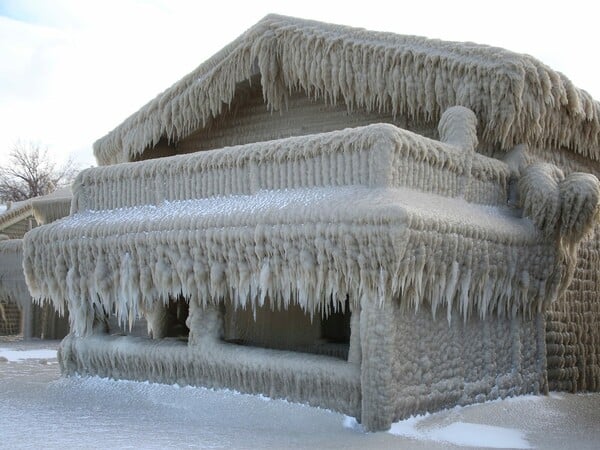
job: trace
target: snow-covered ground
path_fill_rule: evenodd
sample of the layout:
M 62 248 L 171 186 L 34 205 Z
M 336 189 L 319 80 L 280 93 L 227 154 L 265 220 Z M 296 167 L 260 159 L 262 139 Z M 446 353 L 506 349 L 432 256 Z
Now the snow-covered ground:
M 0 343 L 0 449 L 36 448 L 104 448 L 162 449 L 167 448 L 261 448 L 271 449 L 294 448 L 326 449 L 441 448 L 487 448 L 600 449 L 600 394 L 578 394 L 554 393 L 546 397 L 522 397 L 444 411 L 395 423 L 389 432 L 364 433 L 354 419 L 329 411 L 257 396 L 243 395 L 236 392 L 92 378 L 61 378 L 56 358 L 58 342 L 36 341 L 30 342 L 2 339 Z

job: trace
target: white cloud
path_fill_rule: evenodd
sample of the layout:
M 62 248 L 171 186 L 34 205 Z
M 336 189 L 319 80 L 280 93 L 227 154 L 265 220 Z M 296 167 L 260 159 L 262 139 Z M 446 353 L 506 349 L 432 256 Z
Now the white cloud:
M 83 165 L 93 162 L 91 147 L 93 141 L 109 131 L 161 91 L 190 71 L 268 13 L 272 12 L 404 34 L 417 34 L 451 40 L 465 40 L 505 47 L 518 52 L 530 53 L 568 76 L 581 87 L 600 97 L 600 85 L 595 76 L 598 66 L 594 56 L 596 39 L 593 13 L 584 10 L 586 3 L 570 2 L 567 9 L 546 1 L 541 10 L 536 2 L 414 2 L 410 7 L 404 2 L 345 2 L 342 10 L 337 2 L 310 1 L 292 2 L 256 1 L 250 2 L 212 2 L 209 9 L 204 2 L 188 2 L 180 0 L 82 2 L 73 0 L 41 1 L 4 1 L 0 13 L 20 19 L 15 20 L 0 16 L 0 121 L 3 131 L 0 135 L 0 164 L 6 162 L 6 150 L 18 139 L 39 141 L 46 144 L 59 161 L 76 152 Z

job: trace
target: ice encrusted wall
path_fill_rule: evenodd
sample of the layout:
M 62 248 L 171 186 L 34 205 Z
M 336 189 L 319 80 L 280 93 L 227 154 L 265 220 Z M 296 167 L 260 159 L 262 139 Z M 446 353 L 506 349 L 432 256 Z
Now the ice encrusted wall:
M 549 387 L 553 390 L 584 391 L 600 391 L 600 303 L 598 299 L 600 292 L 600 226 L 596 224 L 592 233 L 581 242 L 577 256 L 577 266 L 573 275 L 573 279 L 564 294 L 551 304 L 545 316 L 546 322 L 547 362 Z M 529 148 L 525 153 L 526 164 L 537 161 L 554 164 L 567 174 L 574 172 L 582 172 L 600 176 L 600 165 L 595 161 L 581 157 L 565 149 L 552 149 L 551 151 Z
M 368 405 L 363 404 L 362 418 L 376 428 L 386 428 L 390 423 L 413 415 L 455 406 L 528 393 L 538 393 L 547 391 L 545 367 L 544 321 L 541 313 L 528 318 L 519 315 L 512 317 L 494 317 L 493 321 L 473 317 L 466 321 L 445 321 L 433 320 L 427 311 L 402 311 L 394 301 L 381 308 L 370 308 L 369 312 L 361 312 L 361 338 L 363 355 L 380 352 L 381 357 L 362 359 L 361 374 L 363 394 L 371 399 Z
M 311 99 L 305 91 L 297 91 L 290 93 L 286 108 L 280 111 L 269 111 L 264 102 L 260 79 L 256 78 L 251 85 L 244 84 L 238 87 L 234 98 L 229 108 L 216 118 L 212 119 L 203 127 L 173 145 L 173 154 L 187 153 L 250 143 L 326 132 L 377 123 L 389 123 L 431 138 L 438 139 L 437 122 L 409 120 L 407 115 L 394 115 L 390 113 L 369 112 L 361 109 L 349 113 L 344 101 L 340 99 L 336 104 L 329 104 L 321 99 Z M 149 152 L 147 149 L 142 156 Z
M 600 289 L 600 272 L 598 267 L 600 259 L 600 246 L 599 242 L 600 230 L 597 226 L 594 235 L 582 243 L 578 253 L 579 261 L 571 283 L 563 296 L 551 306 L 546 315 L 548 374 L 551 389 L 575 391 L 600 391 L 600 302 L 598 301 Z
M 424 135 L 437 138 L 437 129 L 431 121 L 422 120 L 408 120 L 406 116 L 383 111 L 378 112 L 357 108 L 350 112 L 342 97 L 334 104 L 328 103 L 323 99 L 311 99 L 308 93 L 302 91 L 290 94 L 285 108 L 276 112 L 269 111 L 265 105 L 260 80 L 255 75 L 252 85 L 243 84 L 237 87 L 234 99 L 227 110 L 216 118 L 207 120 L 207 124 L 169 149 L 170 154 L 191 152 L 232 145 L 333 130 L 341 128 L 378 122 L 389 122 Z M 554 389 L 581 390 L 600 390 L 600 315 L 596 298 L 600 292 L 600 284 L 596 281 L 600 256 L 597 247 L 597 233 L 582 245 L 578 266 L 573 284 L 564 296 L 551 306 L 548 316 L 548 357 L 550 386 Z M 571 150 L 550 145 L 549 147 L 529 147 L 525 162 L 548 161 L 558 166 L 566 173 L 581 171 L 600 175 L 600 166 L 598 162 L 579 155 Z M 506 152 L 480 136 L 478 152 L 502 158 Z M 156 152 L 146 150 L 146 157 L 157 156 Z

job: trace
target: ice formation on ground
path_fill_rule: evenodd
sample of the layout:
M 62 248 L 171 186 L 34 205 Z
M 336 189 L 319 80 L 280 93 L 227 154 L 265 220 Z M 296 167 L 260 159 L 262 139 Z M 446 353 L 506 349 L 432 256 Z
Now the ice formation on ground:
M 339 448 L 358 450 L 390 448 L 462 449 L 456 442 L 462 434 L 452 432 L 457 426 L 475 424 L 490 425 L 507 430 L 519 430 L 532 447 L 553 450 L 565 449 L 565 442 L 578 449 L 596 449 L 600 434 L 600 394 L 572 395 L 528 396 L 451 409 L 419 417 L 413 431 L 419 434 L 412 437 L 383 433 L 366 433 L 356 426 L 356 421 L 334 412 L 283 401 L 271 400 L 263 396 L 241 395 L 235 391 L 173 386 L 145 382 L 117 381 L 93 377 L 61 377 L 54 359 L 40 365 L 40 360 L 22 360 L 18 362 L 0 362 L 0 434 L 3 446 L 10 449 L 23 447 L 55 449 L 75 448 L 98 449 L 114 448 L 175 449 L 190 447 L 240 449 L 306 449 Z M 56 342 L 0 342 L 0 347 L 12 350 L 35 350 L 56 347 Z M 510 448 L 511 441 L 491 439 L 500 436 L 477 432 L 470 435 L 478 448 L 493 444 Z M 392 431 L 404 423 L 393 424 Z
M 9 362 L 16 362 L 25 360 L 30 359 L 39 359 L 43 360 L 50 359 L 57 359 L 57 354 L 56 350 L 41 349 L 27 350 L 13 350 L 9 348 L 4 348 L 0 347 L 0 360 L 4 359 Z
M 407 437 L 419 440 L 423 440 L 441 442 L 463 446 L 482 448 L 498 448 L 527 449 L 532 448 L 525 438 L 524 433 L 519 430 L 489 425 L 455 422 L 449 425 L 431 430 L 422 431 L 417 428 L 421 418 L 415 417 L 393 424 L 389 432 L 394 435 Z

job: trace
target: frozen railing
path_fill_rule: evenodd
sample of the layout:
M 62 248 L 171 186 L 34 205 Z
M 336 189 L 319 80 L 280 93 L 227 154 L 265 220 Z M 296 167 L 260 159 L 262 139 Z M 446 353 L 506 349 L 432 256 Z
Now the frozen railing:
M 360 185 L 368 187 L 404 187 L 449 197 L 463 197 L 470 202 L 495 205 L 506 203 L 506 191 L 510 172 L 506 163 L 475 153 L 473 148 L 462 148 L 454 135 L 449 136 L 451 144 L 432 140 L 388 124 L 378 124 L 326 133 L 251 144 L 146 161 L 94 168 L 83 171 L 75 182 L 72 212 L 87 210 L 103 210 L 143 205 L 157 205 L 163 202 L 240 194 L 253 194 L 258 191 L 314 187 Z

